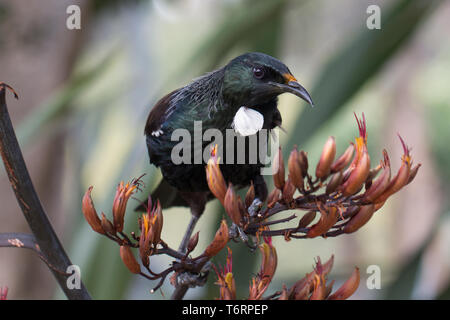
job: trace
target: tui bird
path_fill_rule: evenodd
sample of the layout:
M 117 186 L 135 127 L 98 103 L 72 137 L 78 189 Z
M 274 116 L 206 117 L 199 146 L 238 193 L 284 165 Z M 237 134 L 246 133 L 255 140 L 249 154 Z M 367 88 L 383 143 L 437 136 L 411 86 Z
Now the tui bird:
M 172 150 L 180 142 L 172 137 L 176 129 L 186 129 L 194 138 L 187 142 L 182 152 L 183 159 L 193 159 L 196 152 L 202 153 L 210 142 L 206 141 L 196 144 L 194 123 L 201 123 L 201 135 L 208 129 L 218 129 L 224 136 L 227 129 L 234 130 L 236 136 L 245 138 L 245 148 L 235 143 L 234 155 L 225 154 L 230 151 L 223 148 L 223 157 L 226 161 L 220 167 L 225 180 L 238 188 L 248 186 L 252 183 L 255 189 L 255 199 L 250 210 L 254 210 L 266 199 L 268 191 L 260 170 L 265 165 L 260 161 L 252 162 L 246 157 L 244 163 L 235 161 L 239 155 L 249 155 L 249 137 L 255 135 L 267 145 L 268 136 L 259 136 L 263 129 L 270 130 L 282 124 L 281 116 L 277 107 L 278 95 L 287 92 L 298 96 L 313 106 L 311 96 L 297 81 L 285 64 L 266 54 L 253 52 L 241 55 L 230 61 L 226 66 L 196 79 L 191 83 L 168 94 L 158 101 L 149 114 L 145 128 L 146 140 L 150 162 L 161 169 L 163 179 L 152 194 L 152 198 L 158 198 L 164 208 L 175 206 L 186 206 L 190 208 L 192 216 L 188 229 L 180 246 L 180 251 L 185 251 L 188 242 L 198 219 L 203 212 L 207 202 L 213 198 L 206 181 L 205 167 L 206 163 L 202 158 L 200 162 L 190 161 L 183 163 L 174 163 Z M 225 145 L 229 144 L 231 138 L 226 137 Z M 142 204 L 137 210 L 144 209 Z M 191 151 L 192 155 L 183 154 Z

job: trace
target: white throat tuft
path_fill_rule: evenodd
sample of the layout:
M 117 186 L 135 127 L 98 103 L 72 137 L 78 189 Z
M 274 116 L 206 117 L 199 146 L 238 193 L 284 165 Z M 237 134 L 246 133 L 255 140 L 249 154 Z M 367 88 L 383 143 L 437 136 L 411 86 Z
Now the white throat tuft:
M 263 115 L 257 111 L 253 109 L 242 106 L 236 113 L 233 120 L 232 126 L 236 132 L 242 136 L 249 136 L 255 134 L 262 129 L 264 121 Z

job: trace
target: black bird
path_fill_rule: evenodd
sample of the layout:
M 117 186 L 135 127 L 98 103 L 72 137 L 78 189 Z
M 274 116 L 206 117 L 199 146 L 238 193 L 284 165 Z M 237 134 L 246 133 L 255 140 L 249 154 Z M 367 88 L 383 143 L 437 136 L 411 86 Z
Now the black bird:
M 255 199 L 253 209 L 263 202 L 267 196 L 267 187 L 259 169 L 265 165 L 260 160 L 251 162 L 249 158 L 249 138 L 254 135 L 267 146 L 268 136 L 259 136 L 264 129 L 270 130 L 282 124 L 281 116 L 277 107 L 278 95 L 287 92 L 295 94 L 313 106 L 311 96 L 297 81 L 285 64 L 269 55 L 254 52 L 241 55 L 233 59 L 224 67 L 200 77 L 184 87 L 175 90 L 163 97 L 152 109 L 148 117 L 145 128 L 146 140 L 150 162 L 161 169 L 163 180 L 152 194 L 152 198 L 159 198 L 163 208 L 174 206 L 188 206 L 191 210 L 192 218 L 180 248 L 184 251 L 198 219 L 203 212 L 207 201 L 213 198 L 206 181 L 205 166 L 207 158 L 198 160 L 205 149 L 209 150 L 210 141 L 201 141 L 202 134 L 208 129 L 217 129 L 223 134 L 225 146 L 232 140 L 225 138 L 227 129 L 233 130 L 238 137 L 243 135 L 246 146 L 240 151 L 239 144 L 235 143 L 233 155 L 226 154 L 226 148 L 222 147 L 224 163 L 220 167 L 226 181 L 238 187 L 245 187 L 253 183 L 255 190 Z M 183 142 L 183 151 L 172 153 L 181 142 L 173 137 L 177 129 L 182 129 L 194 138 Z M 195 125 L 201 124 L 201 136 L 195 136 Z M 173 160 L 174 154 L 188 160 L 183 163 Z M 247 156 L 243 164 L 236 161 L 239 155 Z

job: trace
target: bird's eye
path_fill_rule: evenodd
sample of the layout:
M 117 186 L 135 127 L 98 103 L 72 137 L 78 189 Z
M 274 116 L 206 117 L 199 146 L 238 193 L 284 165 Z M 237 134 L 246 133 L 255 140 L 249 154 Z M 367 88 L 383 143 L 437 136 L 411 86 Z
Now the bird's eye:
M 264 76 L 264 70 L 262 68 L 254 67 L 253 69 L 253 73 L 256 78 L 258 79 L 262 79 Z

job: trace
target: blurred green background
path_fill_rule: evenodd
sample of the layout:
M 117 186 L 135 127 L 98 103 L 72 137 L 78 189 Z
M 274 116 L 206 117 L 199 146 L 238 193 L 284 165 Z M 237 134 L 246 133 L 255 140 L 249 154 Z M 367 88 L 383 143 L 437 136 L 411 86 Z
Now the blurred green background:
M 17 0 L 0 2 L 0 80 L 12 85 L 21 97 L 18 102 L 8 98 L 10 112 L 36 188 L 55 228 L 74 263 L 80 266 L 83 280 L 94 299 L 168 299 L 173 288 L 167 284 L 154 295 L 148 292 L 156 284 L 130 274 L 120 260 L 118 246 L 91 231 L 82 217 L 80 205 L 83 193 L 92 184 L 96 208 L 109 214 L 116 184 L 145 173 L 146 189 L 151 190 L 162 177 L 149 163 L 143 133 L 146 117 L 152 105 L 164 94 L 187 83 L 192 79 L 225 64 L 233 57 L 248 51 L 260 51 L 273 55 L 286 63 L 299 81 L 312 95 L 317 108 L 310 109 L 293 96 L 281 95 L 279 106 L 287 133 L 280 136 L 286 155 L 295 143 L 308 152 L 311 162 L 315 162 L 327 137 L 335 135 L 339 154 L 358 133 L 352 112 L 364 112 L 368 121 L 369 147 L 374 163 L 380 159 L 383 147 L 389 151 L 394 168 L 398 167 L 402 150 L 396 134 L 400 133 L 411 147 L 414 161 L 423 165 L 415 181 L 392 199 L 357 233 L 336 238 L 292 241 L 274 240 L 279 260 L 277 272 L 268 293 L 280 289 L 283 283 L 289 286 L 309 272 L 317 255 L 324 260 L 335 254 L 335 266 L 329 279 L 337 279 L 335 288 L 350 275 L 355 265 L 361 269 L 361 284 L 353 299 L 450 299 L 450 222 L 449 218 L 450 138 L 450 41 L 450 2 L 422 0 L 371 1 L 347 0 L 178 0 L 116 1 Z M 0 286 L 9 286 L 9 299 L 64 299 L 45 265 L 29 251 L 0 248 Z M 0 175 L 0 232 L 29 232 L 3 170 Z M 238 299 L 247 297 L 250 278 L 259 269 L 260 253 L 250 254 L 246 246 L 232 244 Z M 189 219 L 188 209 L 164 210 L 163 239 L 176 248 Z M 209 243 L 224 213 L 217 202 L 212 201 L 197 227 L 200 232 L 199 253 Z M 218 297 L 213 273 L 206 286 L 188 292 L 187 298 L 202 299 Z M 68 30 L 66 7 L 75 3 L 81 7 L 81 30 Z M 368 5 L 381 7 L 381 30 L 369 30 L 366 25 Z M 378 265 L 381 271 L 381 289 L 369 289 L 367 267 Z M 158 256 L 151 261 L 155 270 L 162 270 L 171 260 Z M 128 231 L 136 230 L 136 212 L 127 212 Z M 222 255 L 215 259 L 215 263 L 225 263 Z

